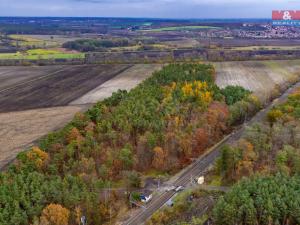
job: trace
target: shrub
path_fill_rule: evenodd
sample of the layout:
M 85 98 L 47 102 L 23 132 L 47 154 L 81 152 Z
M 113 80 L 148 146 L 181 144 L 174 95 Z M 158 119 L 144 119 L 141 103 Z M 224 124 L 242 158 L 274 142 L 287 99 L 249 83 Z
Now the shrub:
M 251 92 L 247 90 L 240 86 L 227 86 L 226 88 L 221 90 L 221 93 L 225 96 L 225 100 L 228 105 L 232 105 L 248 96 Z

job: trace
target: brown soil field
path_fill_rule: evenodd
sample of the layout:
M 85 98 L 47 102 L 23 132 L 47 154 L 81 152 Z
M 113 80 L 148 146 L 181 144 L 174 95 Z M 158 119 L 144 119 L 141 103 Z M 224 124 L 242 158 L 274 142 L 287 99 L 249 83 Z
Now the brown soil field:
M 19 67 L 3 66 L 5 67 L 0 67 L 0 91 L 7 88 L 11 87 L 19 83 L 27 82 L 31 80 L 31 79 L 35 79 L 41 77 L 46 76 L 50 74 L 56 73 L 61 70 L 62 70 L 63 66 L 42 66 L 44 67 L 36 66 L 29 67 L 27 66 L 17 66 Z
M 76 112 L 82 111 L 87 108 L 84 106 L 67 106 L 65 107 L 58 107 L 50 108 L 38 109 L 16 112 L 4 113 L 0 113 L 0 168 L 5 166 L 14 159 L 19 152 L 24 150 L 29 147 L 38 139 L 50 132 L 60 128 L 64 126 L 68 122 L 72 119 Z
M 238 85 L 242 86 L 247 89 L 253 91 L 262 101 L 266 101 L 271 98 L 275 91 L 280 89 L 284 89 L 291 83 L 297 81 L 300 77 L 300 60 L 282 60 L 280 61 L 254 61 L 232 62 L 227 62 L 213 63 L 216 68 L 217 76 L 216 82 L 218 86 L 223 88 L 229 85 Z
M 44 72 L 49 75 L 42 76 L 35 79 L 32 79 L 27 82 L 16 83 L 12 86 L 1 91 L 0 92 L 0 112 L 7 112 L 57 106 L 64 106 L 105 82 L 105 81 L 109 80 L 130 67 L 130 65 L 89 65 L 85 66 L 67 66 L 55 73 Z M 24 73 L 29 73 L 28 70 L 32 71 L 32 67 L 28 67 L 27 70 L 24 67 Z

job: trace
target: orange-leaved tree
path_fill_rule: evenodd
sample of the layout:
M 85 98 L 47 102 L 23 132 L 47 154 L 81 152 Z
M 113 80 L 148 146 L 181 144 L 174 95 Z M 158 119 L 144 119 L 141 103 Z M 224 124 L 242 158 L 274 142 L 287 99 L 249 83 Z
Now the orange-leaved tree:
M 69 221 L 69 217 L 70 213 L 69 210 L 58 204 L 50 204 L 45 208 L 43 209 L 42 214 L 40 218 L 40 225 L 68 225 Z
M 202 128 L 198 128 L 195 133 L 193 142 L 194 146 L 194 152 L 197 156 L 198 155 L 204 151 L 209 145 L 209 137 L 206 130 Z
M 156 147 L 153 149 L 154 155 L 152 162 L 152 166 L 157 169 L 161 169 L 165 168 L 166 164 L 167 153 L 160 147 Z
M 78 129 L 74 127 L 75 128 L 72 128 L 67 136 L 67 140 L 69 144 L 70 143 L 73 141 L 77 141 L 77 143 L 81 142 L 83 139 L 82 135 L 81 134 Z

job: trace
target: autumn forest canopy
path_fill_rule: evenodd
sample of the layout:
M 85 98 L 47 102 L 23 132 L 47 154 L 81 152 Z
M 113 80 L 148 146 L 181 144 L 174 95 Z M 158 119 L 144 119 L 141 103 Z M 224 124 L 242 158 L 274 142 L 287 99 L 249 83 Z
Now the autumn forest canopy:
M 230 86 L 224 89 L 218 88 L 215 83 L 215 72 L 213 66 L 202 64 L 173 64 L 166 66 L 129 92 L 120 90 L 109 98 L 95 105 L 85 113 L 78 113 L 72 121 L 62 129 L 49 135 L 40 142 L 39 146 L 19 154 L 15 163 L 5 172 L 0 174 L 0 223 L 10 225 L 37 224 L 41 223 L 46 224 L 79 224 L 78 220 L 82 215 L 86 216 L 90 224 L 101 224 L 117 214 L 119 207 L 117 196 L 111 195 L 108 200 L 101 197 L 101 190 L 106 187 L 120 186 L 130 188 L 139 187 L 141 182 L 141 175 L 150 170 L 172 173 L 177 171 L 190 163 L 192 158 L 198 157 L 207 149 L 231 131 L 232 127 L 255 113 L 260 107 L 259 101 L 248 91 L 240 87 Z
M 289 98 L 285 102 L 271 109 L 267 114 L 266 118 L 261 123 L 255 124 L 247 128 L 242 138 L 232 145 L 224 147 L 216 166 L 216 171 L 222 178 L 223 184 L 230 184 L 236 182 L 231 191 L 218 201 L 215 207 L 213 214 L 216 224 L 259 224 L 263 225 L 274 224 L 286 224 L 295 225 L 300 223 L 300 201 L 299 197 L 300 183 L 300 113 L 300 90 L 299 88 L 287 97 Z M 251 177 L 246 180 L 245 177 Z

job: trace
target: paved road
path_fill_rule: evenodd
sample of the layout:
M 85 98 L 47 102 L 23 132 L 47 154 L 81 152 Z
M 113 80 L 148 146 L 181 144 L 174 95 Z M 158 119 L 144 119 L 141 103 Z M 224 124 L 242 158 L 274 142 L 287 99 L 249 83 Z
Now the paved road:
M 209 150 L 208 153 L 201 157 L 191 165 L 187 168 L 184 171 L 176 181 L 171 185 L 178 186 L 186 186 L 190 183 L 191 177 L 195 177 L 203 175 L 208 167 L 213 163 L 220 154 L 220 150 L 224 145 L 233 143 L 240 138 L 244 131 L 246 126 L 250 125 L 261 120 L 265 117 L 267 112 L 275 105 L 280 103 L 286 100 L 289 94 L 295 89 L 300 87 L 300 82 L 299 82 L 290 88 L 282 95 L 278 98 L 273 101 L 270 105 L 256 114 L 250 121 L 246 123 L 238 130 L 232 133 L 226 137 L 220 142 Z M 134 215 L 122 224 L 124 225 L 139 225 L 143 224 L 146 220 L 152 216 L 152 214 L 162 207 L 165 203 L 175 195 L 174 191 L 169 192 L 161 193 L 154 197 L 152 201 L 148 203 L 147 208 L 138 210 L 135 215 Z

